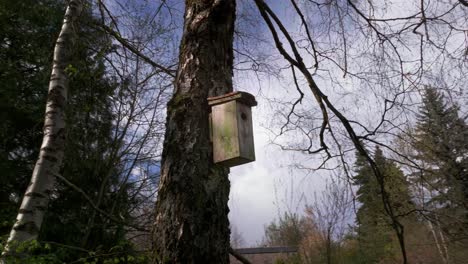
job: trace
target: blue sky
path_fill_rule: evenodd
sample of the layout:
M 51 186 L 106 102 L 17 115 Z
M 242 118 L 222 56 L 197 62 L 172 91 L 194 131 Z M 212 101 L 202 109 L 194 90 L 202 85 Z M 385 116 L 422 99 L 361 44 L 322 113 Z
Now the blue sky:
M 291 133 L 280 137 L 275 137 L 284 119 L 279 113 L 292 102 L 298 97 L 289 73 L 281 72 L 278 77 L 262 73 L 256 74 L 251 71 L 236 71 L 234 78 L 234 90 L 250 92 L 256 96 L 259 105 L 253 109 L 256 161 L 248 164 L 232 168 L 230 173 L 231 193 L 229 202 L 231 223 L 237 227 L 250 247 L 262 241 L 264 227 L 284 211 L 302 213 L 305 204 L 313 202 L 315 193 L 324 189 L 325 183 L 331 176 L 325 171 L 313 171 L 297 167 L 312 167 L 318 163 L 321 157 L 283 151 L 272 142 L 283 144 L 298 144 L 304 141 L 303 135 Z M 341 70 L 330 61 L 322 60 L 321 71 L 316 72 L 314 77 L 319 86 L 348 118 L 359 121 L 371 127 L 375 127 L 383 110 L 383 101 L 397 91 L 399 79 L 390 77 L 392 68 L 368 63 L 373 60 L 386 61 L 385 57 L 368 57 L 363 51 L 369 48 L 369 38 L 357 29 L 353 29 L 349 23 L 346 27 L 347 46 L 350 59 L 347 63 L 351 70 L 375 72 L 375 83 L 366 83 L 349 75 L 345 76 Z M 248 0 L 240 0 L 238 4 L 238 22 L 240 32 L 250 34 L 244 47 L 239 35 L 236 37 L 235 48 L 244 48 L 249 51 L 264 55 L 267 64 L 277 67 L 289 66 L 280 57 L 271 41 L 271 36 L 252 2 Z M 327 33 L 326 29 L 330 24 L 325 23 L 320 27 L 313 28 L 313 33 L 317 38 L 317 44 L 325 54 L 335 59 L 339 63 L 343 62 L 340 36 L 339 32 Z M 295 37 L 301 35 L 300 23 L 294 15 L 288 1 L 272 1 L 268 2 L 286 26 Z M 173 33 L 177 36 L 173 41 L 170 52 L 171 56 L 177 56 L 178 41 L 180 37 L 183 12 L 183 1 L 167 1 L 169 5 L 174 6 L 174 12 L 165 14 L 174 18 L 174 29 Z M 380 15 L 387 17 L 410 13 L 416 2 L 397 0 Z M 308 89 L 304 89 L 306 96 L 299 110 L 311 116 L 311 124 L 316 123 L 315 117 L 320 118 L 317 107 Z M 147 4 L 141 12 L 149 14 L 158 6 L 156 1 L 140 1 Z M 312 23 L 322 22 L 316 11 L 311 8 L 302 10 L 310 15 Z M 418 53 L 406 45 L 402 52 L 403 56 L 411 56 Z M 419 96 L 416 89 L 404 100 L 418 100 Z M 456 76 L 446 82 L 458 85 L 464 79 Z M 395 111 L 390 118 L 399 122 L 403 112 Z M 389 77 L 389 81 L 383 84 L 385 88 L 379 89 L 380 78 Z M 311 57 L 305 54 L 307 65 L 313 65 Z M 426 66 L 431 69 L 439 67 L 439 62 Z M 466 94 L 461 93 L 461 102 L 467 101 Z M 376 1 L 375 5 L 385 5 L 385 1 Z M 410 34 L 408 40 L 409 44 L 415 36 Z M 249 62 L 238 66 L 249 68 Z M 434 55 L 429 52 L 427 58 L 433 59 Z M 305 86 L 304 80 L 299 80 L 301 85 Z M 350 145 L 343 144 L 348 149 L 352 149 Z M 242 57 L 237 54 L 237 63 Z M 415 65 L 409 64 L 408 70 Z M 148 48 L 147 53 L 153 52 Z

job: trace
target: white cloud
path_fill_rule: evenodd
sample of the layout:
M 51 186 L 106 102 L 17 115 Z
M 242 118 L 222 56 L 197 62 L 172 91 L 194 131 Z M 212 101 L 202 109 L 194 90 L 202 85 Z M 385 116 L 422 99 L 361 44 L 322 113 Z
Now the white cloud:
M 251 163 L 232 168 L 230 173 L 231 191 L 229 203 L 231 224 L 237 227 L 245 240 L 248 246 L 254 246 L 261 242 L 264 232 L 264 227 L 277 217 L 279 211 L 292 210 L 297 213 L 301 213 L 305 201 L 311 201 L 313 193 L 324 186 L 324 178 L 317 175 L 306 175 L 298 170 L 291 170 L 289 166 L 296 159 L 297 153 L 281 151 L 278 147 L 270 144 L 269 132 L 258 124 L 262 123 L 261 113 L 268 112 L 265 108 L 264 99 L 258 97 L 259 103 L 258 109 L 254 109 L 254 125 L 256 161 Z M 305 195 L 305 199 L 300 198 Z

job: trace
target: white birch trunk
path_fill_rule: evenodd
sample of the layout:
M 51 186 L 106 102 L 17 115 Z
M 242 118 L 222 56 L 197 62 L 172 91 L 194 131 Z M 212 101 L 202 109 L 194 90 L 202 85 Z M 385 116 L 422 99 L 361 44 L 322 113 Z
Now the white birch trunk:
M 448 260 L 446 256 L 445 252 L 442 251 L 442 247 L 437 235 L 437 234 L 433 225 L 430 221 L 427 221 L 428 227 L 431 232 L 432 235 L 436 246 L 440 256 L 444 264 L 448 264 Z
M 443 235 L 442 229 L 440 226 L 440 221 L 436 218 L 438 230 L 441 242 L 441 245 L 443 249 L 445 257 L 444 259 L 446 264 L 449 264 L 450 262 L 450 257 L 448 248 L 447 243 L 447 241 L 444 234 Z
M 83 0 L 71 0 L 68 5 L 61 30 L 55 46 L 52 69 L 48 92 L 43 131 L 43 139 L 38 159 L 35 165 L 29 185 L 26 191 L 14 225 L 12 229 L 2 256 L 15 254 L 15 245 L 22 242 L 36 239 L 38 235 L 54 184 L 56 175 L 60 173 L 60 169 L 64 155 L 65 139 L 65 107 L 67 102 L 68 82 L 67 75 L 65 71 L 69 61 L 72 48 L 75 38 L 74 25 L 76 20 L 80 14 L 83 7 Z

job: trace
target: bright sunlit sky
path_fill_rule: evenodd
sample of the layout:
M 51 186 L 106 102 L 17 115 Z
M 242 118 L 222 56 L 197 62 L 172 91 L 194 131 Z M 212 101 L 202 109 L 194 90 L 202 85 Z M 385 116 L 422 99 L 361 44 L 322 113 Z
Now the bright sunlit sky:
M 264 232 L 264 227 L 284 211 L 302 213 L 305 202 L 313 199 L 313 192 L 323 189 L 325 176 L 320 176 L 320 173 L 308 175 L 298 170 L 291 169 L 289 165 L 294 161 L 294 153 L 286 153 L 270 143 L 270 132 L 261 126 L 262 121 L 266 118 L 259 113 L 267 112 L 264 100 L 257 98 L 259 104 L 253 112 L 255 140 L 256 161 L 251 163 L 232 168 L 229 177 L 231 181 L 231 191 L 229 203 L 230 212 L 229 216 L 231 224 L 235 226 L 245 240 L 247 246 L 254 246 L 261 242 Z M 300 197 L 303 193 L 306 197 Z
M 279 146 L 272 144 L 275 134 L 271 132 L 276 128 L 271 127 L 275 109 L 271 102 L 276 99 L 294 101 L 298 96 L 295 91 L 284 85 L 292 84 L 292 80 L 285 80 L 281 83 L 276 80 L 266 76 L 246 75 L 240 73 L 235 78 L 234 90 L 246 91 L 255 95 L 259 105 L 253 108 L 254 134 L 256 161 L 251 163 L 232 168 L 230 173 L 231 191 L 229 203 L 230 211 L 229 217 L 231 223 L 241 235 L 245 242 L 245 246 L 255 246 L 261 243 L 264 233 L 264 227 L 285 212 L 302 214 L 305 204 L 313 200 L 314 192 L 318 192 L 323 189 L 325 184 L 326 174 L 322 173 L 307 174 L 307 172 L 293 168 L 292 164 L 305 157 L 299 153 L 282 151 Z M 288 12 L 281 1 L 273 1 L 271 7 L 283 18 L 287 17 Z M 245 1 L 241 1 L 238 5 L 238 15 L 246 7 Z M 264 36 L 270 39 L 269 33 L 265 31 Z M 271 45 L 271 50 L 276 49 Z M 292 21 L 284 21 L 289 24 Z

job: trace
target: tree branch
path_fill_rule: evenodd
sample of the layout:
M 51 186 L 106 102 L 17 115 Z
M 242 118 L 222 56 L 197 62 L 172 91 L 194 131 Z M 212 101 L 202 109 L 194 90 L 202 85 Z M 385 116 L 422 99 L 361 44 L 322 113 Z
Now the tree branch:
M 128 49 L 133 53 L 141 58 L 147 63 L 154 67 L 171 76 L 175 78 L 175 73 L 176 71 L 161 65 L 157 63 L 145 55 L 132 45 L 124 38 L 117 32 L 116 32 L 109 27 L 103 24 L 94 24 L 115 38 L 114 39 L 118 41 L 121 45 Z
M 231 246 L 229 249 L 229 253 L 242 263 L 245 264 L 252 264 L 251 262 L 239 253 L 235 251 Z
M 80 188 L 71 182 L 61 175 L 57 174 L 56 177 L 62 181 L 67 185 L 82 195 L 85 199 L 91 206 L 92 208 L 101 214 L 105 216 L 114 222 L 127 226 L 134 228 L 136 230 L 144 232 L 148 232 L 148 230 L 142 228 L 125 222 L 114 217 L 101 209 L 95 205 L 92 199 Z

